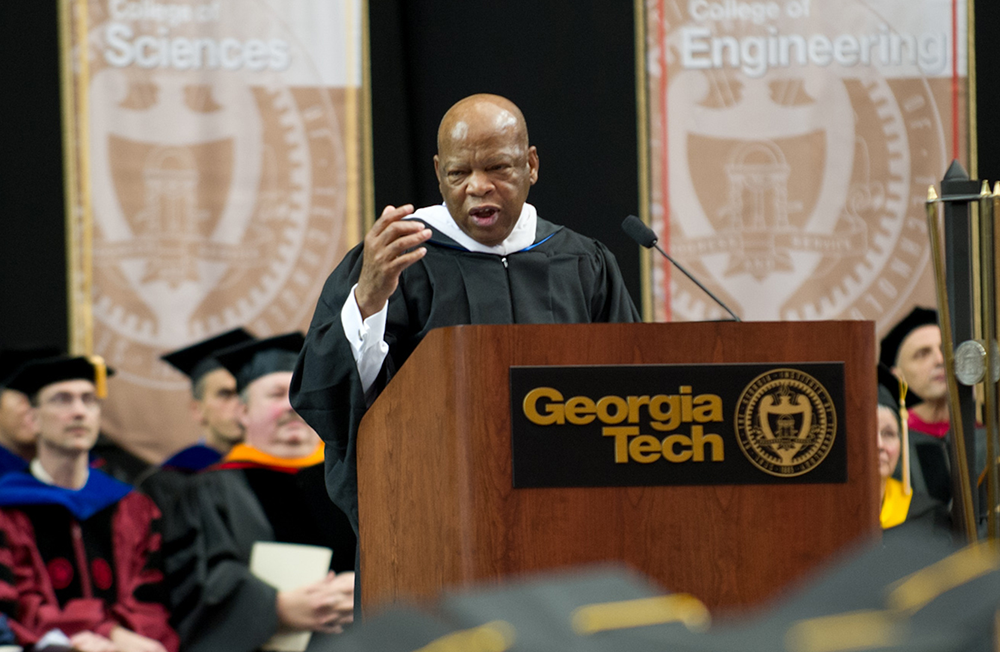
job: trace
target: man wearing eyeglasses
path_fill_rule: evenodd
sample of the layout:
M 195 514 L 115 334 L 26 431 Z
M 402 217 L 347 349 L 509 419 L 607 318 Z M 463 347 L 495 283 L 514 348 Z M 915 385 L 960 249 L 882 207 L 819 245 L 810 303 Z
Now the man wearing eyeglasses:
M 29 397 L 32 407 L 29 415 L 38 433 L 36 456 L 27 471 L 9 473 L 0 478 L 0 608 L 21 645 L 60 644 L 81 652 L 162 652 L 178 650 L 178 638 L 167 623 L 168 615 L 159 594 L 163 576 L 159 566 L 159 512 L 150 499 L 89 465 L 88 454 L 97 441 L 107 377 L 113 373 L 99 358 L 62 357 L 36 361 L 23 366 L 7 385 Z

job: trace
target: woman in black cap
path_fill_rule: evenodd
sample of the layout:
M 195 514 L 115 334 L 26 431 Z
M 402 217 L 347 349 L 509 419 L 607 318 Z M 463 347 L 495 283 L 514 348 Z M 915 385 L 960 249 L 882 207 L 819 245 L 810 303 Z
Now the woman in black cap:
M 906 384 L 900 380 L 884 365 L 878 365 L 878 383 L 877 434 L 881 496 L 880 522 L 883 530 L 913 530 L 922 529 L 927 533 L 943 534 L 949 532 L 947 512 L 943 504 L 921 492 L 915 492 L 908 481 L 910 471 L 909 467 L 905 428 L 906 421 L 905 417 L 907 390 Z M 902 481 L 892 477 L 902 456 L 903 462 Z

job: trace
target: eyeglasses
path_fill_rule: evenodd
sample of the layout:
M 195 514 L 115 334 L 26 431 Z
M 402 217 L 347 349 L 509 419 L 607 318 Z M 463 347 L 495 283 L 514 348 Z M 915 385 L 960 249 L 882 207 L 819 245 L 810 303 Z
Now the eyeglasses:
M 70 392 L 59 392 L 46 399 L 45 404 L 62 409 L 72 407 L 78 398 L 88 410 L 100 406 L 100 399 L 93 393 L 74 394 Z

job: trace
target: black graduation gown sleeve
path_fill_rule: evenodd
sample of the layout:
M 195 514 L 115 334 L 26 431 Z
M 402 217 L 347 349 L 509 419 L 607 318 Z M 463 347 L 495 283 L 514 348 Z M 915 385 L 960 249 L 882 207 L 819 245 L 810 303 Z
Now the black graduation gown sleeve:
M 194 477 L 175 506 L 175 518 L 186 520 L 187 528 L 174 523 L 174 536 L 183 537 L 184 546 L 169 537 L 165 547 L 171 551 L 166 563 L 174 577 L 171 587 L 172 617 L 185 652 L 248 651 L 257 649 L 278 630 L 276 604 L 277 590 L 253 575 L 249 569 L 249 558 L 254 541 L 273 540 L 273 533 L 255 497 L 238 472 L 212 471 Z
M 378 393 L 431 328 L 471 324 L 635 322 L 641 319 L 628 293 L 613 254 L 601 243 L 539 218 L 534 246 L 506 256 L 468 252 L 436 230 L 422 259 L 404 271 L 397 289 L 389 301 L 385 338 L 390 350 L 372 391 Z M 330 275 L 323 290 L 293 376 L 291 388 L 292 405 L 326 442 L 327 489 L 331 499 L 347 514 L 356 532 L 358 524 L 355 454 L 356 432 L 372 395 L 366 398 L 352 352 L 342 328 L 340 312 L 362 270 L 363 254 L 361 245 L 353 249 Z
M 928 538 L 949 542 L 953 541 L 950 514 L 946 505 L 935 499 L 921 492 L 914 490 L 905 521 L 897 526 L 883 530 L 883 542 L 890 542 L 900 539 Z

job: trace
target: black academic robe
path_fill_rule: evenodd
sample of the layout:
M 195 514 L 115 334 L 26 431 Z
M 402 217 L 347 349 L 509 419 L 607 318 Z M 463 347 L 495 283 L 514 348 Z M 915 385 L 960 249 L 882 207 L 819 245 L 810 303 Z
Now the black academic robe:
M 902 538 L 911 540 L 919 538 L 931 538 L 951 542 L 953 537 L 949 510 L 946 505 L 928 495 L 914 491 L 909 504 L 905 522 L 883 530 L 883 542 L 890 542 Z
M 358 525 L 355 449 L 357 429 L 366 407 L 432 328 L 473 324 L 634 322 L 641 320 L 624 284 L 613 254 L 601 243 L 539 218 L 534 244 L 521 251 L 503 256 L 468 251 L 434 228 L 425 257 L 402 272 L 399 285 L 389 301 L 385 338 L 390 350 L 367 401 L 354 358 L 341 323 L 341 310 L 359 276 L 363 260 L 363 244 L 353 248 L 329 277 L 322 292 L 291 382 L 291 405 L 326 441 L 326 486 L 332 500 L 347 514 L 356 530 Z
M 137 480 L 146 474 L 152 465 L 127 450 L 109 437 L 101 433 L 89 456 L 91 468 L 96 469 L 120 481 L 137 487 Z
M 299 470 L 278 470 L 258 464 L 225 464 L 192 477 L 174 513 L 188 522 L 185 529 L 172 520 L 165 545 L 166 563 L 172 577 L 171 588 L 172 618 L 186 652 L 249 652 L 257 649 L 278 631 L 275 588 L 251 574 L 248 564 L 255 541 L 272 541 L 324 546 L 334 549 L 331 571 L 353 570 L 355 558 L 355 539 L 350 525 L 343 513 L 328 501 L 314 499 L 323 492 L 323 471 L 319 465 Z M 335 635 L 313 633 L 308 650 L 325 649 Z
M 193 475 L 218 463 L 223 457 L 220 452 L 202 444 L 195 444 L 179 451 L 166 460 L 158 467 L 151 467 L 141 476 L 136 479 L 136 485 L 139 490 L 153 499 L 163 514 L 165 520 L 170 520 L 175 501 L 180 497 L 188 481 Z
M 936 500 L 946 503 L 951 499 L 950 455 L 947 440 L 919 430 L 911 426 L 909 430 L 909 442 L 911 465 L 911 482 L 913 489 L 917 492 L 926 494 Z M 896 474 L 901 479 L 901 463 Z

